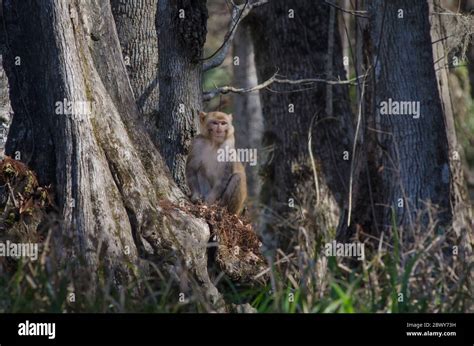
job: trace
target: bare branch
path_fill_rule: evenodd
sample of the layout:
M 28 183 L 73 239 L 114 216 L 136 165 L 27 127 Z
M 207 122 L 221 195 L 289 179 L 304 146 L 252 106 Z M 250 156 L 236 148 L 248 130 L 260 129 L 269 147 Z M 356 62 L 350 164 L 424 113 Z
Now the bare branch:
M 236 32 L 238 26 L 243 19 L 249 14 L 252 9 L 262 5 L 268 2 L 268 0 L 255 0 L 251 1 L 247 0 L 244 4 L 240 5 L 235 5 L 233 1 L 232 2 L 233 6 L 230 25 L 229 30 L 225 36 L 223 44 L 210 56 L 204 59 L 203 70 L 204 72 L 216 67 L 222 64 L 224 60 L 227 55 Z
M 205 92 L 203 95 L 203 100 L 208 101 L 217 96 L 221 94 L 226 94 L 230 92 L 240 94 L 248 93 L 256 91 L 267 88 L 273 83 L 280 84 L 285 84 L 294 85 L 305 84 L 310 85 L 316 83 L 325 83 L 331 85 L 344 85 L 355 84 L 360 78 L 364 78 L 364 76 L 360 76 L 349 80 L 329 80 L 316 78 L 300 79 L 297 80 L 283 79 L 276 77 L 279 76 L 275 73 L 273 76 L 264 82 L 255 86 L 247 88 L 238 88 L 230 86 L 226 86 L 220 87 L 210 91 Z

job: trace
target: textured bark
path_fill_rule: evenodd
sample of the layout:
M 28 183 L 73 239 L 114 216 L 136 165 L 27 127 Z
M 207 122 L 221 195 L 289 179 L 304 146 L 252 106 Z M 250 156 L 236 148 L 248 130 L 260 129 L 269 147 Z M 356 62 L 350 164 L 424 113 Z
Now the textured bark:
M 474 98 L 474 42 L 471 41 L 470 45 L 469 45 L 467 53 L 468 65 L 469 76 L 471 97 Z M 470 13 L 472 17 L 473 15 L 474 17 L 474 0 L 464 0 L 460 3 L 462 4 L 461 10 L 465 13 Z
M 5 54 L 5 48 L 0 44 L 0 126 L 8 125 L 10 121 L 10 114 L 11 110 L 9 98 L 9 88 L 7 76 L 3 68 L 3 63 L 2 65 L 3 57 Z
M 159 83 L 160 95 L 159 114 L 156 120 L 158 130 L 157 145 L 169 168 L 175 180 L 182 189 L 187 190 L 185 178 L 185 161 L 191 141 L 196 133 L 197 126 L 196 122 L 198 112 L 202 109 L 202 53 L 206 35 L 207 10 L 205 0 L 194 1 L 188 0 L 167 1 L 159 1 L 158 12 L 158 46 L 160 54 L 159 73 Z M 185 16 L 180 19 L 180 14 Z
M 9 88 L 7 76 L 4 70 L 3 65 L 3 57 L 6 52 L 5 38 L 6 39 L 4 30 L 0 27 L 0 157 L 3 156 L 6 139 L 6 137 L 11 120 L 11 107 L 9 97 Z M 1 0 L 0 2 L 0 26 L 3 22 L 3 13 L 1 9 Z
M 448 144 L 443 111 L 437 88 L 436 75 L 432 64 L 433 54 L 431 45 L 429 15 L 427 2 L 402 0 L 388 1 L 377 0 L 368 3 L 370 19 L 370 38 L 368 43 L 372 53 L 370 62 L 373 67 L 372 95 L 374 100 L 368 107 L 374 115 L 375 124 L 367 124 L 376 131 L 369 131 L 375 137 L 378 147 L 371 153 L 369 159 L 372 169 L 373 192 L 377 226 L 381 230 L 390 228 L 393 220 L 392 212 L 398 225 L 411 226 L 428 222 L 427 202 L 439 207 L 439 223 L 444 226 L 451 221 L 450 190 L 450 165 L 448 155 Z M 410 115 L 388 115 L 380 114 L 381 102 L 390 99 L 397 101 L 411 101 L 420 102 L 420 119 L 415 119 Z M 403 19 L 398 19 L 399 9 L 403 10 Z M 403 207 L 398 207 L 399 199 L 403 199 Z
M 233 99 L 234 109 L 233 114 L 234 126 L 238 135 L 236 139 L 236 148 L 243 148 L 256 149 L 259 153 L 263 127 L 263 120 L 259 94 L 258 90 L 257 92 L 244 94 L 236 94 Z M 239 65 L 234 65 L 233 71 L 234 85 L 240 88 L 248 88 L 258 84 L 254 59 L 254 51 L 249 29 L 247 25 L 242 23 L 235 35 L 233 43 L 233 56 L 239 58 Z M 246 165 L 248 192 L 250 198 L 258 197 L 261 185 L 258 174 L 258 161 L 256 166 Z
M 348 89 L 342 85 L 332 87 L 332 116 L 326 113 L 326 105 L 327 85 L 323 83 L 314 85 L 298 85 L 291 87 L 279 85 L 271 85 L 272 91 L 266 90 L 260 92 L 264 119 L 263 147 L 271 148 L 263 162 L 263 171 L 262 202 L 268 207 L 264 213 L 262 221 L 264 233 L 274 234 L 279 228 L 283 236 L 282 245 L 294 234 L 293 225 L 289 224 L 295 218 L 287 216 L 296 211 L 288 206 L 289 198 L 294 198 L 296 206 L 313 209 L 315 201 L 315 187 L 308 147 L 308 131 L 312 134 L 312 149 L 315 156 L 320 189 L 324 191 L 329 190 L 340 208 L 344 208 L 347 198 L 350 168 L 350 161 L 343 159 L 344 152 L 352 151 L 353 127 L 348 98 Z M 346 78 L 342 63 L 342 52 L 338 30 L 334 30 L 332 69 L 334 74 L 328 77 L 325 72 L 328 65 L 328 41 L 330 7 L 322 1 L 306 1 L 290 2 L 279 0 L 274 0 L 254 11 L 251 22 L 258 78 L 261 83 L 277 72 L 289 79 L 295 79 L 324 77 L 328 79 Z M 281 215 L 283 220 L 288 220 L 277 227 L 276 220 L 271 216 L 275 213 Z M 330 202 L 325 201 L 315 208 L 329 208 Z M 289 18 L 289 9 L 294 10 L 294 18 Z M 294 105 L 294 113 L 289 112 L 290 103 Z
M 209 237 L 209 229 L 205 223 L 170 206 L 163 208 L 167 201 L 176 202 L 184 196 L 173 182 L 159 154 L 142 125 L 125 67 L 109 3 L 100 0 L 82 1 L 46 1 L 6 1 L 4 7 L 11 51 L 6 59 L 6 68 L 11 84 L 11 99 L 15 114 L 7 146 L 7 153 L 20 151 L 23 159 L 36 171 L 41 184 L 52 184 L 55 190 L 60 220 L 55 231 L 55 251 L 64 264 L 78 263 L 72 260 L 82 260 L 87 265 L 76 265 L 94 280 L 100 265 L 116 283 L 126 282 L 131 275 L 124 264 L 127 260 L 135 264 L 140 256 L 151 254 L 163 261 L 160 265 L 174 267 L 177 262 L 183 262 L 216 300 L 219 294 L 208 278 L 206 248 Z M 55 103 L 65 99 L 72 101 L 92 101 L 91 114 L 80 116 L 55 114 Z M 21 56 L 21 66 L 14 66 L 14 56 Z M 88 286 L 91 281 L 81 279 L 82 284 Z
M 158 79 L 158 46 L 156 22 L 159 18 L 156 18 L 158 0 L 111 0 L 111 4 L 117 31 L 132 88 L 137 104 L 139 110 L 143 116 L 147 129 L 152 136 L 157 136 L 155 121 L 157 115 L 159 98 Z
M 453 212 L 453 225 L 455 230 L 458 235 L 465 229 L 471 219 L 469 197 L 466 182 L 464 178 L 462 160 L 464 156 L 464 151 L 462 147 L 458 142 L 455 129 L 453 102 L 451 95 L 451 89 L 449 77 L 449 66 L 448 59 L 449 53 L 443 38 L 448 37 L 449 33 L 446 30 L 445 20 L 442 15 L 436 13 L 433 9 L 435 4 L 438 9 L 440 5 L 438 0 L 429 1 L 431 16 L 431 39 L 433 43 L 434 68 L 436 73 L 438 89 L 445 119 L 446 131 L 448 137 L 450 168 L 452 173 L 451 186 L 451 205 Z
M 468 59 L 469 63 L 468 67 L 470 84 L 471 97 L 474 99 L 474 45 L 471 41 L 468 52 Z

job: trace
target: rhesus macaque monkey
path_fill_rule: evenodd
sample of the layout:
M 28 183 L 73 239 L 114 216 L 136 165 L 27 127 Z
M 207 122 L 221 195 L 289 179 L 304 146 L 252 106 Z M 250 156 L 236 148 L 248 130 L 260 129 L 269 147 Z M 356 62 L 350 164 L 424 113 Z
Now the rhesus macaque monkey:
M 243 166 L 240 162 L 227 162 L 218 160 L 218 150 L 235 149 L 234 128 L 232 124 L 232 115 L 220 112 L 208 112 L 210 113 L 199 112 L 200 124 L 200 134 L 194 138 L 186 165 L 186 176 L 188 185 L 191 191 L 191 200 L 194 202 L 202 200 L 209 205 L 216 203 L 225 207 L 232 213 L 239 215 L 242 212 L 247 195 L 247 190 L 245 170 Z

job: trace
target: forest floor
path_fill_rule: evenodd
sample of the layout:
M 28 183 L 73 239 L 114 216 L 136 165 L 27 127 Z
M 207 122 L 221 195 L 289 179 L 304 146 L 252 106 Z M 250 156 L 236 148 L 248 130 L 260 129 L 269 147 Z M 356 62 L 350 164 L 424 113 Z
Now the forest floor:
M 366 243 L 363 256 L 355 258 L 328 255 L 322 242 L 318 245 L 305 243 L 303 234 L 295 234 L 299 242 L 289 254 L 277 250 L 272 267 L 266 265 L 259 254 L 252 253 L 260 244 L 255 236 L 242 236 L 243 232 L 251 232 L 248 224 L 240 222 L 240 228 L 235 230 L 229 220 L 208 208 L 196 207 L 195 211 L 214 225 L 214 235 L 227 241 L 231 250 L 239 243 L 249 260 L 259 264 L 258 272 L 250 273 L 262 279 L 245 283 L 220 266 L 211 265 L 210 270 L 216 286 L 224 297 L 227 311 L 234 311 L 235 306 L 247 306 L 247 311 L 296 313 L 413 312 L 474 312 L 474 295 L 471 278 L 473 267 L 471 250 L 457 247 L 454 252 L 452 244 L 463 244 L 462 239 L 453 230 L 440 234 L 434 225 L 424 232 L 409 235 L 394 228 L 392 240 L 380 238 Z M 136 280 L 120 290 L 114 289 L 110 281 L 103 278 L 98 282 L 95 295 L 74 291 L 71 271 L 66 268 L 62 270 L 51 270 L 48 250 L 50 234 L 44 227 L 38 227 L 41 216 L 52 204 L 49 187 L 39 187 L 33 172 L 20 163 L 8 158 L 0 163 L 0 184 L 11 191 L 3 202 L 3 215 L 0 230 L 0 240 L 20 243 L 31 242 L 40 244 L 39 256 L 35 258 L 0 257 L 0 312 L 211 312 L 217 310 L 201 292 L 199 284 L 190 281 L 190 289 L 185 295 L 174 280 L 157 272 L 144 272 L 136 268 Z M 313 219 L 303 220 L 306 227 L 319 227 Z

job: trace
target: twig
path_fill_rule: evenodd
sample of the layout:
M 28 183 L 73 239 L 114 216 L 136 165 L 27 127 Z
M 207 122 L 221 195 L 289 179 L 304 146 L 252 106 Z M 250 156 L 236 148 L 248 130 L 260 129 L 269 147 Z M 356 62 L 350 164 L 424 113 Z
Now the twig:
M 363 76 L 356 77 L 349 80 L 331 80 L 315 78 L 302 79 L 294 80 L 287 79 L 283 79 L 276 77 L 279 75 L 275 74 L 273 76 L 264 82 L 255 86 L 247 88 L 238 88 L 230 86 L 226 86 L 220 87 L 210 91 L 205 92 L 203 95 L 203 100 L 208 101 L 220 94 L 226 94 L 230 92 L 240 94 L 252 92 L 260 90 L 266 88 L 274 83 L 279 84 L 287 84 L 294 85 L 303 84 L 324 83 L 332 85 L 344 85 L 353 84 L 361 78 L 365 77 Z
M 17 202 L 15 198 L 13 189 L 11 188 L 10 183 L 7 182 L 6 186 L 8 187 L 8 190 L 13 201 L 15 208 L 19 208 L 19 204 Z
M 325 3 L 332 7 L 337 9 L 343 12 L 356 16 L 366 18 L 369 16 L 363 15 L 363 13 L 367 13 L 367 11 L 353 11 L 347 10 L 334 4 L 327 0 L 325 0 Z
M 294 257 L 293 254 L 289 254 L 291 255 L 283 255 L 285 256 L 272 264 L 275 265 L 283 263 L 288 262 L 289 262 L 292 257 Z M 259 273 L 254 276 L 253 279 L 257 279 L 265 274 L 271 270 L 271 266 L 270 266 Z
M 203 70 L 204 72 L 221 65 L 226 57 L 229 50 L 232 42 L 235 35 L 236 30 L 241 21 L 249 14 L 252 9 L 262 5 L 268 2 L 268 0 L 264 0 L 252 1 L 246 0 L 245 4 L 241 5 L 237 5 L 233 4 L 234 6 L 232 10 L 230 28 L 226 35 L 222 44 L 213 54 L 206 58 L 201 59 L 205 61 L 203 65 Z

